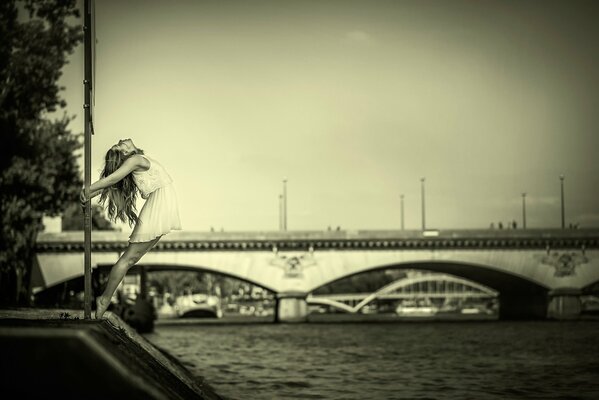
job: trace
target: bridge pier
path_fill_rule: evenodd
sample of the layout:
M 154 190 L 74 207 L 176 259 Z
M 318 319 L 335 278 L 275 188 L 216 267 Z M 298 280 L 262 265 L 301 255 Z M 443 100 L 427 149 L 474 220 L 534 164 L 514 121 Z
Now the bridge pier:
M 569 288 L 564 288 L 560 289 L 554 289 L 548 293 L 549 302 L 547 310 L 547 318 L 562 320 L 569 319 L 576 319 L 580 316 L 582 308 L 580 297 L 582 293 L 581 289 Z
M 275 313 L 275 322 L 295 323 L 307 321 L 308 311 L 308 305 L 306 300 L 307 294 L 305 293 L 284 293 L 282 294 L 277 294 Z
M 499 299 L 500 303 L 499 318 L 503 320 L 519 320 L 542 319 L 547 318 L 548 302 L 547 290 L 536 287 L 533 287 L 526 290 L 513 290 L 505 289 L 500 292 Z

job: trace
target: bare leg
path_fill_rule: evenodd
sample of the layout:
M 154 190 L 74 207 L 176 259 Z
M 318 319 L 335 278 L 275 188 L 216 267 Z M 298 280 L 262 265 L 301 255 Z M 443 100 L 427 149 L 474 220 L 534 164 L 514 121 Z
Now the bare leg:
M 112 267 L 106 287 L 102 295 L 96 298 L 96 319 L 101 319 L 108 307 L 112 297 L 118 286 L 121 282 L 128 270 L 139 261 L 144 254 L 145 254 L 159 241 L 160 237 L 158 237 L 151 241 L 136 243 L 130 243 L 115 265 Z

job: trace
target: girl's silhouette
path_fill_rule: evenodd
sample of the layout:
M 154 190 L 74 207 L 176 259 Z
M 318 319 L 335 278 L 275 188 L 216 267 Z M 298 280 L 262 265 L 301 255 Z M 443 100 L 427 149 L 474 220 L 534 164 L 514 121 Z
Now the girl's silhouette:
M 90 186 L 90 199 L 100 194 L 100 203 L 107 208 L 109 218 L 114 221 L 120 220 L 134 227 L 129 239 L 129 245 L 111 270 L 106 287 L 102 295 L 96 298 L 96 318 L 100 319 L 108 307 L 114 293 L 128 270 L 134 265 L 159 241 L 160 237 L 174 230 L 181 230 L 177 198 L 172 179 L 160 163 L 144 154 L 143 150 L 136 147 L 130 139 L 123 139 L 107 151 L 105 158 L 105 166 L 100 179 Z M 136 212 L 135 201 L 138 191 L 146 201 L 138 216 Z M 87 200 L 83 188 L 79 197 L 83 204 Z

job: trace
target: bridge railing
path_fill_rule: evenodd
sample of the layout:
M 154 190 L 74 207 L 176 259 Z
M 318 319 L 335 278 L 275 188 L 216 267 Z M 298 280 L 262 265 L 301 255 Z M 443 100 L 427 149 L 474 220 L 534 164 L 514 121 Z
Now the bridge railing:
M 569 248 L 586 249 L 599 247 L 599 229 L 579 229 L 565 230 L 559 229 L 489 230 L 454 230 L 430 231 L 338 231 L 234 232 L 194 232 L 190 231 L 174 232 L 161 239 L 154 250 L 197 251 L 315 251 L 321 249 L 363 249 L 368 250 L 401 249 L 462 248 L 466 249 L 489 248 L 537 248 L 542 249 Z M 37 250 L 41 252 L 50 251 L 83 251 L 83 232 L 76 231 L 56 233 L 40 233 L 37 242 Z M 92 251 L 119 251 L 126 248 L 129 232 L 97 231 L 92 234 Z

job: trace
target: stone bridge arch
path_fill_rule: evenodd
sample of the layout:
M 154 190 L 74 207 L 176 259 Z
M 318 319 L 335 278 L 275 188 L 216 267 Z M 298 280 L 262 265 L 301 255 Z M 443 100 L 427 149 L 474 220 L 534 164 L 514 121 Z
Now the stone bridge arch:
M 179 264 L 161 264 L 140 262 L 139 264 L 131 268 L 130 272 L 137 273 L 140 269 L 140 267 L 146 268 L 146 272 L 161 271 L 191 271 L 212 273 L 224 276 L 229 278 L 233 278 L 243 282 L 257 286 L 272 292 L 276 293 L 276 290 L 263 282 L 257 281 L 241 275 L 228 272 L 224 272 L 216 268 L 204 267 L 206 266 Z M 98 265 L 98 268 L 109 268 L 113 265 Z
M 465 262 L 453 261 L 419 261 L 415 262 L 403 262 L 377 265 L 362 269 L 358 272 L 346 274 L 336 279 L 326 282 L 321 286 L 312 288 L 311 292 L 337 281 L 372 271 L 390 269 L 415 269 L 451 275 L 491 288 L 499 293 L 500 309 L 500 318 L 508 319 L 529 318 L 545 318 L 547 314 L 548 300 L 548 295 L 551 289 L 528 277 L 519 275 L 496 267 Z

